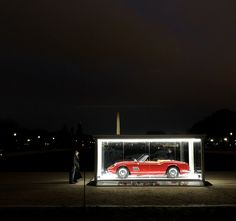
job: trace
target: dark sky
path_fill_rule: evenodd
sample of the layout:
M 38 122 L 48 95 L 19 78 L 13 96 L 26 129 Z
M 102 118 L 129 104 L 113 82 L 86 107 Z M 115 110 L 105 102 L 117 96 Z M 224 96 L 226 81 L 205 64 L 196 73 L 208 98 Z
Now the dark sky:
M 139 134 L 151 130 L 163 130 L 169 132 L 182 132 L 207 115 L 219 109 L 226 108 L 236 111 L 236 86 L 236 18 L 235 14 L 236 0 L 155 0 L 151 1 L 131 0 L 49 0 L 31 1 L 7 0 L 0 2 L 0 43 L 1 47 L 0 54 L 0 118 L 9 118 L 16 119 L 22 125 L 33 128 L 44 128 L 50 130 L 61 128 L 64 122 L 71 126 L 81 121 L 84 129 L 87 133 L 98 134 L 110 134 L 115 133 L 115 123 L 116 111 L 120 111 L 121 121 L 121 133 L 132 134 Z

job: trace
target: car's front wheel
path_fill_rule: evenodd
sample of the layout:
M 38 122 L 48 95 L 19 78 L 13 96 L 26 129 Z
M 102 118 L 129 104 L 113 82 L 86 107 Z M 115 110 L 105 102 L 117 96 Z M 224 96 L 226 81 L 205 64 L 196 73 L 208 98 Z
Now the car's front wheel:
M 128 169 L 125 167 L 120 167 L 117 171 L 117 173 L 118 177 L 123 179 L 128 177 L 129 173 Z
M 167 173 L 166 173 L 168 178 L 177 178 L 179 175 L 179 171 L 177 167 L 170 167 L 169 169 L 168 167 Z

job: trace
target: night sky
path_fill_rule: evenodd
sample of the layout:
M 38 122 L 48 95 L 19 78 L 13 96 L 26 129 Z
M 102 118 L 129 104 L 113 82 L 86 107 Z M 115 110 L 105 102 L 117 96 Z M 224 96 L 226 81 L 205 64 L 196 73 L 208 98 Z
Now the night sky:
M 236 107 L 236 30 L 236 0 L 156 0 L 150 1 L 132 0 L 42 0 L 38 1 L 26 0 L 7 0 L 0 2 L 0 103 L 0 119 L 10 118 L 16 120 L 23 126 L 31 128 L 43 128 L 49 130 L 59 129 L 66 123 L 69 127 L 81 122 L 86 133 L 97 134 L 115 134 L 116 111 L 120 111 L 121 123 L 121 134 L 144 134 L 149 131 L 183 132 L 199 120 L 217 110 L 225 108 L 235 111 Z

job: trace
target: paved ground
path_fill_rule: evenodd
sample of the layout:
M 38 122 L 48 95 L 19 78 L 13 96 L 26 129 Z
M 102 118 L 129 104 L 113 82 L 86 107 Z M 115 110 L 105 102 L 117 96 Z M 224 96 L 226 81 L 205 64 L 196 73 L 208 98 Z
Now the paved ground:
M 93 177 L 93 173 L 88 171 L 85 175 L 85 187 L 83 177 L 77 184 L 69 185 L 68 182 L 68 174 L 65 172 L 2 172 L 0 178 L 0 206 L 85 206 L 132 206 L 143 206 L 184 205 L 236 205 L 236 172 L 223 172 L 210 172 L 206 173 L 206 180 L 211 184 L 204 187 L 185 187 L 179 186 L 163 187 L 164 186 L 155 187 L 97 187 L 93 185 L 88 185 Z
M 234 214 L 236 209 L 236 171 L 224 172 L 215 172 L 206 172 L 206 180 L 209 185 L 202 187 L 187 187 L 177 186 L 165 187 L 161 186 L 153 187 L 97 187 L 92 185 L 88 185 L 93 177 L 93 173 L 88 171 L 85 175 L 85 186 L 83 178 L 78 184 L 72 185 L 68 184 L 68 174 L 65 172 L 1 172 L 0 181 L 0 213 L 5 220 L 22 218 L 27 219 L 44 219 L 43 214 L 47 214 L 48 217 L 56 217 L 60 220 L 76 217 L 84 214 L 91 220 L 96 220 L 100 218 L 103 220 L 120 220 L 120 218 L 130 220 L 131 217 L 137 220 L 154 220 L 158 217 L 162 220 L 188 220 L 203 216 L 210 218 L 222 216 L 226 214 Z M 236 220 L 233 215 L 230 220 Z M 147 217 L 143 215 L 148 213 Z

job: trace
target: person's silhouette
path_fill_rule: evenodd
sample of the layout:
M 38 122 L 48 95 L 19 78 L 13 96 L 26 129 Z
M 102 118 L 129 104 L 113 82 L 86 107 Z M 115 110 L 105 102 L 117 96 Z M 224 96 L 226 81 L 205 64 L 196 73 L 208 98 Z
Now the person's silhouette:
M 69 173 L 69 182 L 70 184 L 74 184 L 77 183 L 78 179 L 82 177 L 80 171 L 79 153 L 79 151 L 77 150 L 75 150 L 72 161 L 72 166 Z

